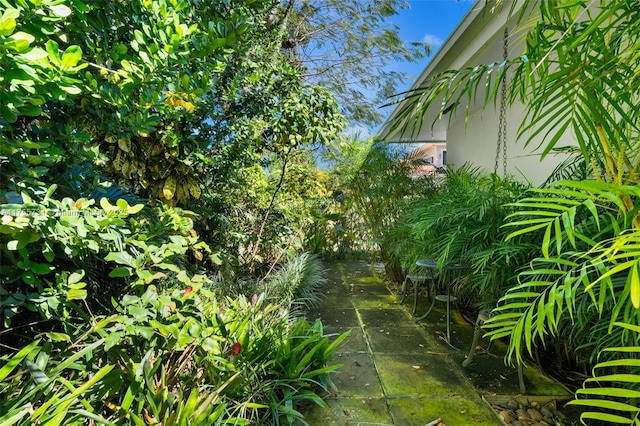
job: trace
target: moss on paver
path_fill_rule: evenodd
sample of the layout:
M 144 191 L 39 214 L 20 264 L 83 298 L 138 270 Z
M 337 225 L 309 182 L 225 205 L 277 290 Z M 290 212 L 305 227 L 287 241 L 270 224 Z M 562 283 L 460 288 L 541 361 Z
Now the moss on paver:
M 310 425 L 400 425 L 421 426 L 439 418 L 448 426 L 469 425 L 500 425 L 499 421 L 487 403 L 482 400 L 481 394 L 509 393 L 514 395 L 518 393 L 518 382 L 515 368 L 505 365 L 498 353 L 505 348 L 494 344 L 490 354 L 479 354 L 466 370 L 461 364 L 468 352 L 474 328 L 454 310 L 452 317 L 452 346 L 443 341 L 446 325 L 443 307 L 437 306 L 424 321 L 416 322 L 410 311 L 413 300 L 407 300 L 403 306 L 397 303 L 398 297 L 391 295 L 382 281 L 372 275 L 369 266 L 362 262 L 340 262 L 329 265 L 329 280 L 326 286 L 327 297 L 318 308 L 308 315 L 310 319 L 321 318 L 327 334 L 341 333 L 351 329 L 351 334 L 340 347 L 332 362 L 343 364 L 343 368 L 330 374 L 338 390 L 325 399 L 330 408 L 315 407 L 305 411 L 305 418 Z M 568 395 L 563 387 L 532 368 L 525 371 L 529 393 L 541 395 Z M 429 308 L 422 296 L 419 302 L 419 313 Z
M 424 332 L 418 327 L 409 325 L 397 325 L 395 323 L 393 327 L 377 328 L 379 327 L 365 327 L 365 332 L 368 340 L 373 352 L 382 354 L 389 353 L 422 354 L 430 350 L 440 350 L 439 345 L 432 342 L 427 341 L 424 336 Z
M 390 396 L 413 395 L 427 395 L 438 396 L 454 394 L 459 395 L 472 394 L 477 395 L 469 382 L 464 379 L 450 360 L 444 356 L 423 354 L 419 355 L 411 354 L 380 354 L 374 353 L 374 359 L 386 394 Z
M 306 414 L 305 418 L 308 423 L 313 426 L 335 425 L 354 426 L 374 425 L 379 426 L 393 426 L 394 424 L 389 413 L 387 404 L 385 398 L 334 398 L 326 401 L 329 407 L 326 409 L 315 409 L 311 410 Z
M 411 324 L 412 317 L 403 309 L 397 307 L 386 309 L 381 308 L 371 309 L 367 309 L 359 308 L 357 303 L 355 303 L 361 321 L 364 327 L 373 327 L 383 329 L 389 327 L 387 326 L 395 327 L 402 324 Z
M 332 363 L 344 364 L 342 368 L 332 373 L 331 377 L 334 384 L 337 387 L 339 396 L 344 397 L 384 397 L 383 390 L 378 377 L 374 362 L 369 353 L 338 353 Z
M 495 426 L 500 424 L 497 418 L 484 402 L 480 400 L 472 400 L 456 395 L 442 398 L 428 397 L 408 398 L 392 398 L 388 399 L 393 424 L 397 426 L 422 426 L 436 419 L 440 419 L 445 424 L 451 426 L 465 426 L 469 425 L 486 426 Z

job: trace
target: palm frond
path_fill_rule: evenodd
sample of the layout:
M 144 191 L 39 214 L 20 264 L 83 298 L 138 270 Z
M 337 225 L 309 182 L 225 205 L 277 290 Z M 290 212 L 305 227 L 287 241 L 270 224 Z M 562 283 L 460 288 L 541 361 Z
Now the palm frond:
M 576 399 L 568 403 L 588 408 L 581 416 L 582 420 L 592 420 L 619 425 L 624 424 L 640 425 L 640 409 L 636 402 L 640 396 L 640 348 L 638 344 L 640 333 L 640 327 L 624 323 L 614 323 L 614 327 L 626 329 L 634 334 L 634 344 L 623 346 L 605 348 L 603 353 L 610 352 L 616 354 L 616 359 L 599 362 L 593 368 L 591 378 L 586 380 L 583 387 L 576 392 Z M 589 408 L 598 408 L 598 411 L 593 411 Z

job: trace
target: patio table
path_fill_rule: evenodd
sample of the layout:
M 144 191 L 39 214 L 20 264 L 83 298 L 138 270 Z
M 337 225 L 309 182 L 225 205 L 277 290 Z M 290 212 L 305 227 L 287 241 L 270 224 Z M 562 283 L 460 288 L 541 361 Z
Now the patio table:
M 416 265 L 420 267 L 429 269 L 429 275 L 408 272 L 402 285 L 401 293 L 402 293 L 399 303 L 403 303 L 406 296 L 408 280 L 412 282 L 414 287 L 414 297 L 412 314 L 416 314 L 419 289 L 419 285 L 429 279 L 430 279 L 433 284 L 435 280 L 434 272 L 433 271 L 437 269 L 437 262 L 432 259 L 421 259 L 416 262 Z
M 470 269 L 471 265 L 466 263 L 458 262 L 449 262 L 443 268 L 443 272 L 440 276 L 440 284 L 444 283 L 446 286 L 446 294 L 436 294 L 437 289 L 442 287 L 442 285 L 436 285 L 436 282 L 433 283 L 435 296 L 433 297 L 431 305 L 426 313 L 417 318 L 416 321 L 420 321 L 427 317 L 432 310 L 436 301 L 446 302 L 446 316 L 447 330 L 446 339 L 447 343 L 451 344 L 450 337 L 450 303 L 456 301 L 457 297 L 451 294 L 451 288 L 452 282 L 459 281 L 462 275 L 463 271 Z M 423 267 L 428 268 L 432 270 L 437 268 L 437 262 L 430 259 L 424 259 L 416 262 L 417 265 Z

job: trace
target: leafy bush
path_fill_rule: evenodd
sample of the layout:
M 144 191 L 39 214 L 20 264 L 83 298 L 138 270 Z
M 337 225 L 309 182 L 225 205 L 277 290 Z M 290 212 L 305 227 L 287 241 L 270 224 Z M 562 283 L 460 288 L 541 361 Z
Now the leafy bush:
M 534 256 L 537 245 L 516 239 L 504 244 L 507 231 L 501 228 L 505 217 L 511 210 L 506 204 L 515 201 L 528 187 L 511 179 L 486 174 L 479 169 L 467 164 L 457 169 L 449 169 L 435 192 L 408 201 L 404 206 L 404 213 L 393 230 L 397 242 L 392 248 L 407 269 L 415 267 L 416 260 L 423 258 L 436 259 L 441 266 L 449 262 L 465 262 L 472 265 L 474 271 L 460 290 L 460 295 L 468 295 L 468 305 L 480 304 L 491 308 L 513 282 L 517 270 Z
M 121 198 L 114 206 L 103 197 L 97 209 L 93 200 L 66 198 L 58 201 L 52 198 L 56 186 L 52 185 L 39 203 L 23 193 L 23 204 L 2 204 L 2 223 L 0 227 L 0 253 L 2 265 L 2 289 L 0 304 L 3 326 L 8 327 L 19 313 L 21 323 L 59 318 L 63 324 L 71 324 L 65 317 L 79 311 L 74 306 L 78 303 L 88 303 L 93 310 L 104 311 L 110 309 L 110 297 L 119 298 L 123 292 L 169 277 L 175 278 L 186 286 L 202 281 L 203 276 L 187 274 L 187 256 L 202 261 L 209 248 L 193 233 L 193 221 L 185 210 L 159 207 L 140 215 L 143 205 L 131 206 Z M 39 313 L 37 318 L 29 312 Z
M 264 302 L 264 298 L 217 301 L 208 290 L 178 289 L 162 292 L 151 284 L 141 296 L 126 296 L 114 306 L 118 313 L 105 317 L 93 317 L 72 336 L 60 333 L 42 335 L 15 354 L 2 357 L 5 364 L 0 371 L 0 421 L 18 425 L 50 422 L 54 424 L 84 424 L 90 420 L 106 424 L 138 425 L 151 424 L 290 424 L 302 418 L 297 405 L 308 402 L 324 405 L 317 392 L 332 385 L 327 373 L 339 367 L 325 365 L 346 334 L 330 344 L 320 322 L 310 324 L 305 321 L 290 322 L 287 310 Z

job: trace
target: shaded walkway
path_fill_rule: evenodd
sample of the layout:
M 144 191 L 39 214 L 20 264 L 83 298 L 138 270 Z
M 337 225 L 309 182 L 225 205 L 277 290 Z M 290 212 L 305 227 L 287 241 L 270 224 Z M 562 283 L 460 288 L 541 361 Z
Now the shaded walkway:
M 474 328 L 461 318 L 453 316 L 452 344 L 461 350 L 456 350 L 438 337 L 446 333 L 443 307 L 437 306 L 424 321 L 416 323 L 407 302 L 404 306 L 398 304 L 398 297 L 390 294 L 384 283 L 373 274 L 368 264 L 361 262 L 337 262 L 329 265 L 328 281 L 326 289 L 327 297 L 318 308 L 310 313 L 309 319 L 322 318 L 326 334 L 352 331 L 333 361 L 345 366 L 333 374 L 333 380 L 339 391 L 327 399 L 330 409 L 314 408 L 305 415 L 310 425 L 399 425 L 423 426 L 439 418 L 448 426 L 469 425 L 499 425 L 500 421 L 480 395 L 518 395 L 517 369 L 505 366 L 501 356 L 490 354 L 477 355 L 469 367 L 463 368 L 461 364 L 467 354 Z M 528 393 L 532 395 L 568 395 L 563 388 L 539 374 L 535 369 L 527 368 L 525 372 Z M 419 312 L 425 312 L 426 302 L 419 303 Z

